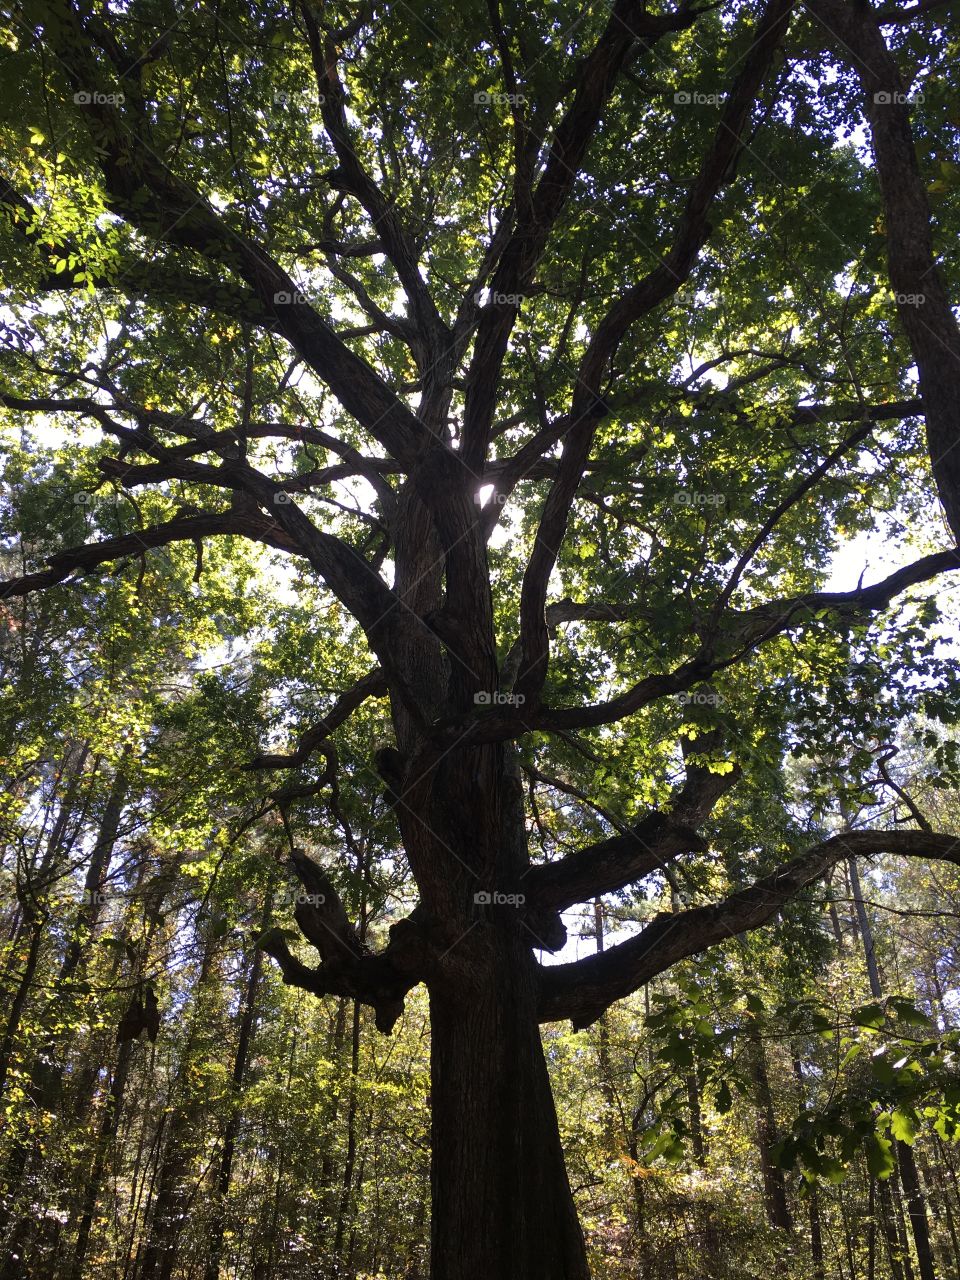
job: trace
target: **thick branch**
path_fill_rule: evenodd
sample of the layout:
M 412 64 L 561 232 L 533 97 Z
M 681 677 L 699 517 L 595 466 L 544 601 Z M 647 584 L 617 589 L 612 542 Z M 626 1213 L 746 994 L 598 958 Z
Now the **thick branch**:
M 617 999 L 623 998 L 675 964 L 731 937 L 767 924 L 798 892 L 824 875 L 837 862 L 851 856 L 862 857 L 883 853 L 943 860 L 960 866 L 960 836 L 920 832 L 863 830 L 834 836 L 779 867 L 776 871 L 719 903 L 656 917 L 637 937 L 577 962 L 542 969 L 541 1021 L 571 1018 L 576 1029 L 590 1025 Z
M 549 656 L 549 640 L 544 611 L 547 586 L 564 537 L 571 507 L 585 469 L 598 424 L 605 414 L 601 393 L 604 374 L 628 327 L 676 292 L 688 277 L 709 234 L 708 214 L 722 186 L 732 177 L 755 100 L 786 32 L 794 0 L 769 0 L 757 25 L 756 36 L 741 66 L 723 110 L 720 125 L 689 194 L 668 256 L 611 307 L 587 347 L 579 368 L 571 408 L 572 428 L 566 437 L 559 471 L 546 500 L 530 560 L 524 575 L 520 602 L 521 667 L 516 689 L 531 702 L 536 701 L 546 676 Z
M 564 911 L 573 905 L 619 889 L 660 869 L 668 862 L 681 854 L 706 851 L 705 841 L 692 828 L 672 824 L 668 815 L 654 811 L 635 824 L 628 834 L 617 834 L 552 862 L 533 867 L 523 878 L 524 892 L 530 905 L 538 909 Z
M 721 773 L 698 761 L 718 754 L 723 745 L 724 731 L 718 727 L 694 738 L 681 740 L 686 766 L 684 782 L 674 793 L 664 811 L 651 811 L 631 828 L 550 863 L 533 867 L 524 878 L 528 899 L 534 907 L 562 911 L 571 906 L 620 889 L 666 866 L 669 861 L 683 853 L 706 851 L 706 841 L 693 829 L 708 818 L 720 798 L 734 786 L 742 774 L 738 766 Z
M 283 933 L 278 929 L 273 929 L 259 939 L 259 945 L 278 962 L 285 983 L 308 991 L 318 996 L 335 995 L 355 999 L 374 1008 L 377 1028 L 382 1032 L 389 1033 L 403 1012 L 404 996 L 421 980 L 419 975 L 397 970 L 386 952 L 379 955 L 353 957 L 339 961 L 332 960 L 312 969 L 292 955 Z
M 860 79 L 884 208 L 890 280 L 896 296 L 900 318 L 918 369 L 932 470 L 947 519 L 956 539 L 960 542 L 960 398 L 955 394 L 960 373 L 960 330 L 934 253 L 929 205 L 911 130 L 909 86 L 904 82 L 875 15 L 867 5 L 847 4 L 840 0 L 811 0 L 810 9 L 837 42 L 839 56 L 850 65 Z
M 179 541 L 194 541 L 207 536 L 229 534 L 241 536 L 287 551 L 297 551 L 297 545 L 279 526 L 265 518 L 231 513 L 181 517 L 151 528 L 58 552 L 47 559 L 49 569 L 0 582 L 0 599 L 24 595 L 61 583 L 78 571 L 89 573 L 105 563 L 140 555 L 146 550 Z
M 684 691 L 718 671 L 740 660 L 748 651 L 794 627 L 808 624 L 824 613 L 837 613 L 840 617 L 861 616 L 880 611 L 908 587 L 960 568 L 960 551 L 951 550 L 923 557 L 877 583 L 847 592 L 813 592 L 797 597 L 771 602 L 743 612 L 726 610 L 707 639 L 725 638 L 740 647 L 733 655 L 712 660 L 699 655 L 669 672 L 650 675 L 624 693 L 608 701 L 577 708 L 541 708 L 532 719 L 537 727 L 551 729 L 569 729 L 616 722 L 661 697 Z M 584 607 L 595 618 L 600 609 L 597 603 Z M 616 620 L 616 609 L 612 605 L 607 618 Z M 693 617 L 694 626 L 699 625 L 705 620 Z

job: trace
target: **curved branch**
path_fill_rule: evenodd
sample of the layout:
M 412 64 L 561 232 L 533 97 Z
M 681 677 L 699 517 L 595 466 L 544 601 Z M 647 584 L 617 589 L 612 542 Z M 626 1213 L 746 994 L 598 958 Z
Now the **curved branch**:
M 151 528 L 58 552 L 47 559 L 49 569 L 0 582 L 0 599 L 24 595 L 59 584 L 76 572 L 90 573 L 102 564 L 139 555 L 147 550 L 179 541 L 194 541 L 207 536 L 229 534 L 238 535 L 290 552 L 298 552 L 297 544 L 277 525 L 267 519 L 231 512 L 229 513 L 181 517 Z
M 305 763 L 313 752 L 319 749 L 332 732 L 347 720 L 360 705 L 369 698 L 383 696 L 389 691 L 386 676 L 380 667 L 375 667 L 346 691 L 339 696 L 330 710 L 319 722 L 308 729 L 301 735 L 293 752 L 288 754 L 266 753 L 257 756 L 245 767 L 249 769 L 273 769 L 296 768 Z
M 633 713 L 658 698 L 687 690 L 695 684 L 741 660 L 750 650 L 796 626 L 806 625 L 825 612 L 834 612 L 842 617 L 876 612 L 886 607 L 893 598 L 909 587 L 960 568 L 960 549 L 928 554 L 877 583 L 845 592 L 812 592 L 801 596 L 767 603 L 754 609 L 740 612 L 728 610 L 719 619 L 709 638 L 727 638 L 741 646 L 733 655 L 712 660 L 705 656 L 706 651 L 668 672 L 648 676 L 624 693 L 608 701 L 577 708 L 542 708 L 533 716 L 526 717 L 540 729 L 570 729 L 615 722 Z M 587 606 L 595 616 L 598 605 Z M 693 618 L 694 626 L 701 625 L 703 620 Z M 611 608 L 610 620 L 618 620 Z
M 656 917 L 637 937 L 574 963 L 541 969 L 541 1021 L 571 1018 L 576 1029 L 590 1025 L 616 1000 L 628 995 L 682 959 L 699 953 L 720 942 L 768 923 L 798 892 L 824 875 L 837 862 L 848 857 L 867 857 L 882 853 L 942 860 L 960 866 L 960 836 L 910 831 L 862 830 L 834 836 L 779 867 L 776 871 L 719 903 Z
M 707 851 L 706 841 L 693 829 L 707 819 L 722 796 L 738 782 L 742 771 L 736 766 L 720 773 L 697 761 L 720 750 L 725 732 L 718 727 L 692 739 L 683 738 L 682 747 L 686 765 L 684 782 L 674 792 L 664 811 L 652 810 L 629 829 L 551 862 L 533 867 L 524 876 L 525 892 L 534 909 L 561 911 L 605 893 L 614 892 L 658 870 L 665 871 L 669 862 L 683 853 Z

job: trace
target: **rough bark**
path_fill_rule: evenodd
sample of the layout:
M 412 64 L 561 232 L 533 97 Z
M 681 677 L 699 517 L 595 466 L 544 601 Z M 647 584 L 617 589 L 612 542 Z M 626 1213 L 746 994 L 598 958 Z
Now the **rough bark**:
M 883 202 L 890 280 L 896 296 L 901 324 L 907 336 L 918 369 L 932 470 L 946 516 L 955 538 L 960 541 L 960 404 L 955 390 L 960 362 L 960 332 L 934 250 L 929 202 L 914 143 L 910 117 L 911 90 L 885 40 L 875 13 L 866 4 L 850 4 L 837 0 L 811 0 L 810 10 L 822 23 L 839 56 L 859 77 Z
M 492 1280 L 588 1280 L 583 1241 L 566 1174 L 551 1090 L 539 1037 L 533 964 L 528 948 L 512 921 L 492 921 L 476 927 L 462 945 L 472 978 L 469 993 L 456 993 L 439 985 L 430 992 L 432 1037 L 433 1251 L 432 1280 L 472 1280 L 481 1275 Z

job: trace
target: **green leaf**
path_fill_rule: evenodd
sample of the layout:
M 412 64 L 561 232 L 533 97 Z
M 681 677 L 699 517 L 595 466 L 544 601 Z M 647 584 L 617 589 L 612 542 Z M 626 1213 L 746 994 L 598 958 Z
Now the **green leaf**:
M 894 1138 L 912 1146 L 916 1138 L 917 1128 L 914 1116 L 897 1108 L 891 1115 L 890 1130 Z
M 868 1170 L 875 1177 L 882 1179 L 888 1178 L 893 1171 L 895 1166 L 892 1143 L 889 1139 L 874 1134 L 869 1136 L 865 1142 L 865 1151 Z
M 876 1003 L 872 1003 L 860 1007 L 852 1011 L 851 1018 L 856 1024 L 867 1029 L 878 1030 L 884 1025 L 886 1015 L 882 1006 Z

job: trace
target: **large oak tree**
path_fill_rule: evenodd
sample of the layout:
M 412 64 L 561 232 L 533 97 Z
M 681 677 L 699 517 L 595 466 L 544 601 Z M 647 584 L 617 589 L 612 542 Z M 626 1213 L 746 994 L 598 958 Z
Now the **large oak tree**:
M 934 4 L 882 11 L 834 0 L 572 6 L 304 3 L 36 2 L 8 9 L 3 98 L 2 240 L 6 282 L 0 405 L 49 431 L 78 423 L 74 504 L 47 536 L 22 541 L 23 573 L 0 583 L 5 610 L 30 593 L 147 574 L 160 547 L 195 544 L 201 591 L 205 541 L 239 536 L 281 553 L 325 590 L 344 634 L 369 652 L 369 672 L 299 729 L 295 744 L 237 764 L 293 775 L 274 795 L 285 812 L 303 794 L 337 794 L 337 730 L 370 699 L 388 699 L 392 729 L 375 758 L 420 899 L 377 954 L 361 942 L 324 869 L 299 853 L 291 861 L 306 891 L 296 919 L 320 961 L 306 965 L 279 932 L 263 939 L 290 984 L 365 1001 L 388 1032 L 413 985 L 426 983 L 432 1010 L 433 1279 L 587 1277 L 539 1035 L 541 1022 L 569 1018 L 580 1028 L 679 960 L 765 923 L 841 859 L 884 853 L 960 862 L 956 838 L 924 830 L 857 829 L 797 844 L 775 823 L 765 843 L 713 818 L 778 791 L 784 752 L 809 738 L 832 750 L 839 788 L 856 782 L 893 719 L 934 687 L 951 700 L 925 643 L 938 587 L 960 564 L 960 336 L 952 309 L 956 28 Z M 700 899 L 583 961 L 544 963 L 564 946 L 563 911 L 659 875 L 686 877 Z M 901 567 L 838 591 L 824 589 L 832 554 L 848 536 L 883 525 L 902 536 Z M 543 792 L 599 815 L 611 835 L 544 859 Z M 105 486 L 128 499 L 85 541 L 67 537 Z M 934 493 L 946 519 L 929 524 Z

